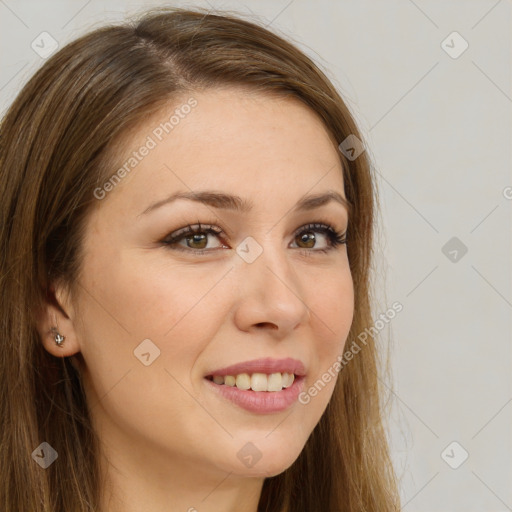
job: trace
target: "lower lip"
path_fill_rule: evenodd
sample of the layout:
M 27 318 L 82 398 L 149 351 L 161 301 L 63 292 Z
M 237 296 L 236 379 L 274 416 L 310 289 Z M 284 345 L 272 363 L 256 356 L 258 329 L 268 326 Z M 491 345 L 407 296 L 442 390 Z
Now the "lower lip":
M 250 412 L 262 414 L 280 412 L 284 411 L 297 401 L 299 395 L 303 387 L 304 380 L 304 376 L 295 377 L 293 384 L 289 387 L 277 392 L 258 392 L 251 390 L 241 390 L 234 386 L 219 385 L 207 379 L 204 380 L 211 386 L 213 391 L 230 400 L 235 404 L 244 409 Z

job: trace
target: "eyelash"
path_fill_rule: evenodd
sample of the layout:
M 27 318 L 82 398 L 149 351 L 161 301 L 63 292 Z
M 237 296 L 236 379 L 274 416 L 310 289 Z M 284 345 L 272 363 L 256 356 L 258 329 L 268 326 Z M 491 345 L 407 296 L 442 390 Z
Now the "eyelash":
M 196 234 L 212 234 L 218 236 L 225 235 L 222 229 L 211 225 L 200 224 L 199 221 L 197 225 L 189 225 L 170 234 L 160 242 L 168 249 L 181 251 L 202 256 L 220 248 L 210 249 L 196 249 L 180 247 L 176 243 L 189 236 Z M 331 226 L 320 222 L 315 222 L 304 225 L 294 233 L 294 239 L 301 234 L 314 231 L 327 235 L 330 243 L 330 247 L 322 249 L 299 249 L 305 254 L 309 256 L 311 252 L 322 253 L 326 253 L 342 245 L 347 243 L 346 233 L 340 233 Z

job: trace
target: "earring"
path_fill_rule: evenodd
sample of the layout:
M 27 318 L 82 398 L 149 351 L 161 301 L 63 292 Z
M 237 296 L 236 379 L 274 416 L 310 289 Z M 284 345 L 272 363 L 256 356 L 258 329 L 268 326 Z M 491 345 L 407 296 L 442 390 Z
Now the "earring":
M 56 327 L 52 327 L 51 330 L 52 334 L 54 335 L 54 339 L 55 343 L 59 346 L 61 346 L 65 339 L 65 336 L 62 335 L 58 332 Z

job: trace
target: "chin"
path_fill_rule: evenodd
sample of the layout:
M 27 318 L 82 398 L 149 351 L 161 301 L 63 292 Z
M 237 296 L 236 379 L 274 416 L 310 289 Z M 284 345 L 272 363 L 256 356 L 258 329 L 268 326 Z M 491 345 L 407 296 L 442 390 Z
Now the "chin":
M 239 464 L 236 465 L 236 469 L 232 468 L 229 470 L 248 477 L 257 477 L 266 478 L 276 476 L 287 470 L 297 459 L 301 452 L 285 453 L 279 453 L 275 450 L 270 452 L 265 457 L 264 455 L 251 466 L 248 461 L 246 468 Z
M 257 464 L 255 467 L 242 470 L 238 467 L 236 473 L 240 476 L 250 478 L 268 478 L 276 476 L 284 472 L 290 466 L 284 465 L 274 465 L 276 464 L 263 465 Z

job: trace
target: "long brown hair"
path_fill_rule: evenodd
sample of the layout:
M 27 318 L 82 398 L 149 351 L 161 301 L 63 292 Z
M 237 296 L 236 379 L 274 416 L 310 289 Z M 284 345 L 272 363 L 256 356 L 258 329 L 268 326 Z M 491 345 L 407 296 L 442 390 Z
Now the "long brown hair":
M 332 138 L 338 144 L 352 134 L 363 140 L 347 106 L 323 72 L 291 43 L 257 24 L 230 13 L 210 14 L 204 11 L 173 8 L 149 12 L 135 22 L 100 28 L 72 42 L 51 57 L 24 87 L 2 120 L 0 132 L 0 182 L 3 188 L 0 219 L 0 394 L 0 510 L 23 512 L 96 512 L 100 499 L 98 446 L 79 374 L 69 358 L 54 357 L 45 350 L 37 331 L 34 311 L 43 304 L 51 280 L 59 279 L 72 288 L 81 269 L 81 242 L 87 215 L 96 201 L 92 191 L 112 175 L 110 152 L 113 141 L 183 91 L 203 90 L 226 85 L 241 85 L 260 92 L 297 98 L 319 114 Z M 364 348 L 340 372 L 332 398 L 297 460 L 285 472 L 265 480 L 258 508 L 262 512 L 394 512 L 399 510 L 398 492 L 383 423 L 378 357 L 374 338 L 370 335 Z M 376 191 L 370 160 L 365 152 L 353 160 L 340 152 L 347 198 L 352 205 L 347 246 L 355 293 L 355 311 L 348 342 L 372 324 L 370 278 Z M 30 455 L 44 440 L 58 451 L 58 462 L 42 471 Z

